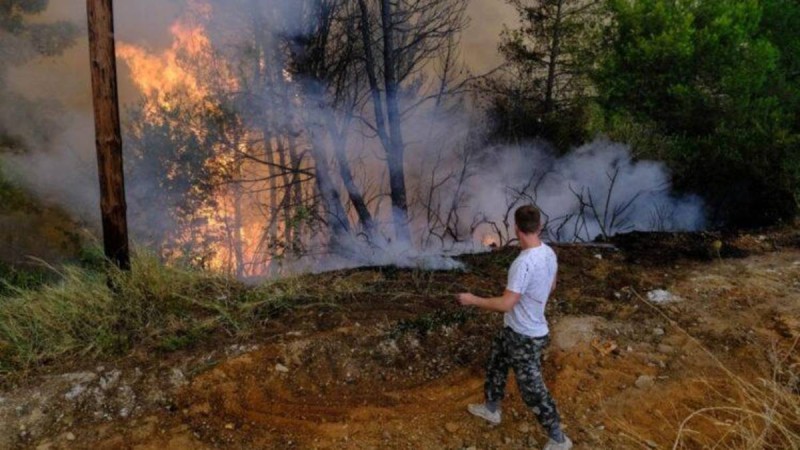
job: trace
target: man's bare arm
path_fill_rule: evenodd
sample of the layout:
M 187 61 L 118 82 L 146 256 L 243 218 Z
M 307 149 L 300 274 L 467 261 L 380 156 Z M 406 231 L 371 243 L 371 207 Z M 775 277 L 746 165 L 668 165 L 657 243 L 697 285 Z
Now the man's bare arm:
M 469 306 L 475 306 L 486 310 L 500 312 L 508 312 L 518 303 L 521 297 L 521 294 L 506 289 L 501 297 L 484 298 L 468 293 L 464 293 L 458 294 L 457 298 L 462 305 Z

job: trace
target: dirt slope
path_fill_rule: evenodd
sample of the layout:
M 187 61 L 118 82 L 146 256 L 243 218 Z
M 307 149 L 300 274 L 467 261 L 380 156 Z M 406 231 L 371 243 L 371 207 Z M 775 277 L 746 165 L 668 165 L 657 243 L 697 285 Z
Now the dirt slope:
M 492 428 L 467 415 L 465 406 L 482 398 L 482 368 L 491 335 L 499 326 L 501 317 L 457 308 L 449 294 L 468 289 L 483 295 L 502 291 L 505 268 L 516 254 L 512 249 L 465 259 L 470 268 L 466 273 L 403 271 L 389 268 L 340 272 L 339 282 L 361 286 L 346 303 L 313 306 L 287 314 L 252 342 L 208 350 L 148 364 L 117 362 L 118 366 L 86 370 L 80 380 L 57 377 L 0 396 L 0 417 L 6 418 L 7 447 L 179 449 L 190 448 L 314 448 L 515 449 L 541 446 L 546 439 L 510 382 L 502 424 Z M 561 269 L 560 286 L 550 307 L 553 341 L 545 363 L 546 376 L 577 449 L 620 448 L 671 448 L 683 418 L 702 407 L 741 404 L 741 390 L 715 359 L 746 381 L 772 376 L 776 354 L 785 369 L 778 373 L 784 383 L 797 383 L 798 352 L 790 353 L 800 334 L 800 251 L 794 246 L 778 248 L 774 237 L 742 236 L 726 242 L 726 250 L 738 248 L 737 258 L 709 259 L 708 238 L 693 243 L 674 238 L 648 248 L 639 236 L 617 244 L 623 249 L 558 247 Z M 736 415 L 693 419 L 681 439 L 683 448 L 706 448 L 730 431 Z M 647 300 L 648 292 L 664 288 L 671 297 L 662 305 Z M 682 254 L 675 249 L 693 245 L 695 254 Z

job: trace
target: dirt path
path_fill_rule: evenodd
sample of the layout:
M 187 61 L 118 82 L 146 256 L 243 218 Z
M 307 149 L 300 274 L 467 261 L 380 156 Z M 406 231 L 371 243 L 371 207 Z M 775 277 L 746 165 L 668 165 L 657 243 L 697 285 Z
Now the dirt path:
M 52 421 L 38 436 L 11 442 L 11 447 L 176 449 L 195 448 L 315 448 L 514 449 L 541 447 L 546 439 L 510 383 L 502 424 L 491 428 L 466 414 L 466 403 L 481 400 L 483 363 L 492 331 L 499 327 L 499 317 L 483 314 L 461 315 L 448 298 L 435 298 L 419 290 L 427 283 L 466 286 L 478 291 L 503 286 L 484 277 L 501 276 L 504 261 L 473 261 L 473 272 L 462 275 L 370 272 L 368 279 L 382 288 L 339 308 L 310 310 L 297 314 L 291 325 L 273 338 L 204 366 L 200 357 L 193 360 L 195 374 L 160 390 L 169 398 L 158 407 L 142 407 L 123 417 L 94 418 L 74 413 L 69 421 Z M 791 249 L 714 262 L 677 261 L 669 264 L 640 264 L 617 252 L 574 249 L 559 251 L 564 276 L 551 312 L 553 342 L 545 362 L 547 378 L 577 449 L 618 448 L 672 448 L 679 425 L 688 414 L 703 407 L 741 403 L 741 391 L 713 358 L 747 381 L 771 374 L 775 354 L 783 358 L 800 334 L 800 251 Z M 682 448 L 704 448 L 731 429 L 735 416 L 691 421 Z M 653 289 L 664 289 L 674 298 L 654 307 L 644 299 Z M 783 374 L 799 371 L 797 352 L 785 358 Z M 689 334 L 714 353 L 712 358 Z M 382 284 L 394 279 L 394 292 Z M 30 412 L 16 412 L 18 422 Z M 407 286 L 408 295 L 396 286 Z

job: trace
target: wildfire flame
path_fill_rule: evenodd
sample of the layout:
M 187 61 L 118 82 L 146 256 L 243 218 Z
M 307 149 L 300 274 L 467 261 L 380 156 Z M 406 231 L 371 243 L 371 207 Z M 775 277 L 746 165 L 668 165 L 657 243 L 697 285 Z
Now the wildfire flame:
M 117 47 L 118 56 L 129 69 L 133 83 L 149 102 L 155 102 L 163 110 L 168 111 L 173 108 L 173 95 L 178 92 L 182 95 L 181 101 L 200 103 L 206 99 L 212 89 L 236 90 L 237 80 L 222 68 L 215 65 L 212 47 L 205 25 L 212 12 L 212 5 L 198 0 L 191 0 L 188 5 L 186 12 L 171 25 L 170 30 L 173 39 L 171 47 L 156 53 L 134 44 L 120 42 Z M 249 210 L 257 210 L 264 205 L 255 205 L 253 199 L 245 199 L 232 188 L 222 187 L 215 192 L 215 208 L 204 208 L 194 212 L 190 219 L 194 227 L 176 240 L 190 245 L 198 234 L 220 236 L 210 250 L 210 259 L 201 261 L 206 268 L 227 271 L 236 271 L 243 275 L 253 275 L 262 273 L 268 269 L 269 261 L 261 261 L 257 267 L 252 263 L 263 239 L 264 231 L 259 221 L 247 216 Z M 206 163 L 215 165 L 227 173 L 242 172 L 241 164 L 231 153 L 237 149 L 214 148 L 215 157 Z M 208 86 L 208 69 L 215 66 L 214 85 Z M 203 136 L 207 130 L 193 130 L 199 136 Z M 248 269 L 241 267 L 244 261 L 250 261 Z M 166 174 L 167 178 L 174 177 L 178 174 Z
M 153 54 L 140 47 L 122 42 L 118 45 L 117 54 L 127 65 L 131 71 L 132 80 L 142 93 L 148 96 L 156 95 L 161 103 L 168 106 L 169 104 L 166 98 L 167 93 L 183 88 L 193 99 L 198 100 L 205 96 L 206 92 L 193 74 L 185 70 L 178 61 L 180 54 L 189 57 L 197 57 L 210 44 L 201 27 L 192 27 L 182 23 L 174 23 L 170 30 L 174 40 L 172 46 L 160 54 Z

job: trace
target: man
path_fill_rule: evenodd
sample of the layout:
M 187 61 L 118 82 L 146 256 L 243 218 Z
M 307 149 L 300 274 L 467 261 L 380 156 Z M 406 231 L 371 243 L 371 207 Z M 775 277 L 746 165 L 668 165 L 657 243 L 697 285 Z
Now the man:
M 509 367 L 513 368 L 523 400 L 536 416 L 539 422 L 547 431 L 550 439 L 543 450 L 566 450 L 572 448 L 572 442 L 562 431 L 556 405 L 545 385 L 542 375 L 541 356 L 549 341 L 549 331 L 544 312 L 547 301 L 556 284 L 557 260 L 554 251 L 540 240 L 541 224 L 541 212 L 531 204 L 518 208 L 515 212 L 515 231 L 522 250 L 509 269 L 507 286 L 502 297 L 484 298 L 468 293 L 457 294 L 460 304 L 504 313 L 504 327 L 494 339 L 487 365 L 487 372 L 484 390 L 485 403 L 468 405 L 469 412 L 494 424 L 499 424 L 501 420 L 500 403 L 503 399 Z

